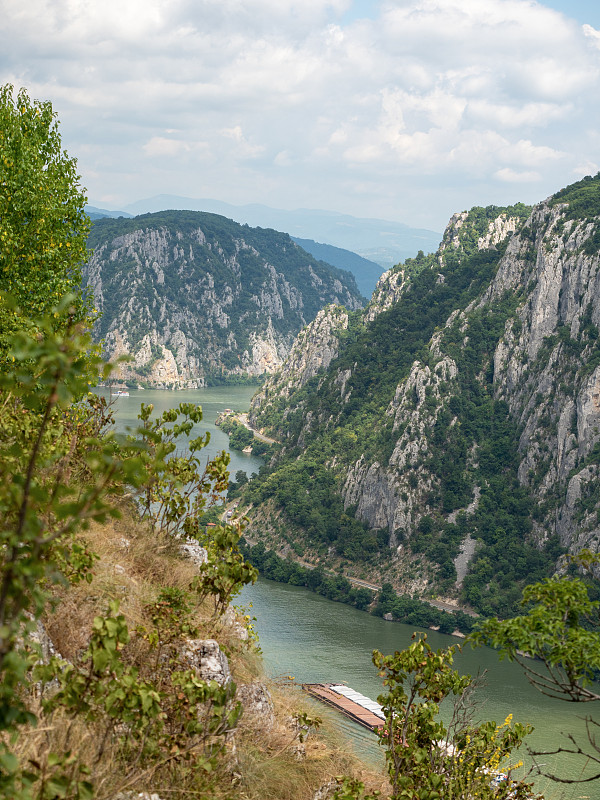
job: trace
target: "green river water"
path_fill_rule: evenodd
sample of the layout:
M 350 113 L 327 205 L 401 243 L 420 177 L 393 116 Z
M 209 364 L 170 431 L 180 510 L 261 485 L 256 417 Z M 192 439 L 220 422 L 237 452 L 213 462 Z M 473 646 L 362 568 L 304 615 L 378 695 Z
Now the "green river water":
M 255 586 L 245 587 L 236 602 L 251 609 L 260 641 L 266 673 L 273 678 L 293 676 L 298 684 L 312 682 L 342 682 L 375 699 L 383 688 L 370 659 L 373 648 L 388 654 L 405 647 L 411 642 L 412 627 L 379 619 L 345 605 L 335 603 L 303 589 L 260 579 Z M 529 740 L 533 749 L 555 749 L 558 745 L 569 746 L 564 733 L 575 733 L 583 742 L 585 735 L 584 715 L 594 713 L 594 704 L 576 705 L 553 700 L 540 694 L 529 685 L 518 666 L 499 660 L 496 652 L 486 648 L 474 650 L 467 647 L 456 659 L 456 665 L 462 672 L 474 675 L 486 671 L 485 685 L 479 693 L 480 706 L 476 715 L 481 719 L 493 719 L 500 724 L 511 712 L 515 721 L 531 723 L 536 728 Z M 219 387 L 192 391 L 172 392 L 156 390 L 140 391 L 114 401 L 118 429 L 134 424 L 140 402 L 152 403 L 159 411 L 186 400 L 203 405 L 204 419 L 198 430 L 209 430 L 212 434 L 207 456 L 228 448 L 227 436 L 213 425 L 217 414 L 225 408 L 246 410 L 254 390 L 250 387 Z M 381 760 L 375 735 L 320 705 L 315 713 L 333 718 L 340 737 L 370 762 Z M 536 781 L 536 787 L 552 800 L 583 798 L 600 800 L 600 782 L 563 787 L 541 778 Z M 538 759 L 548 770 L 572 778 L 581 776 L 583 764 L 580 759 L 551 756 Z M 232 475 L 240 468 L 250 473 L 259 469 L 261 459 L 233 452 L 230 467 Z M 435 647 L 445 647 L 459 640 L 428 630 L 428 641 Z

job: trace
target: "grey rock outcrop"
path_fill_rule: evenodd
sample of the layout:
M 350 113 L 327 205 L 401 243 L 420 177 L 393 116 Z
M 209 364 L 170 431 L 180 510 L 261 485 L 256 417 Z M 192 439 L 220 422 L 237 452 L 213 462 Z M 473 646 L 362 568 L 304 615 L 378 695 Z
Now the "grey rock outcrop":
M 206 549 L 193 540 L 188 540 L 179 545 L 179 550 L 182 556 L 192 561 L 196 566 L 200 567 L 208 561 L 208 554 Z
M 56 656 L 60 658 L 60 654 L 55 647 L 43 623 L 38 619 L 36 622 L 36 628 L 29 636 L 29 642 L 37 646 L 41 653 L 42 662 L 47 664 L 52 657 Z
M 113 800 L 162 800 L 161 796 L 157 793 L 153 792 L 132 792 L 128 791 L 126 792 L 121 792 L 114 797 Z
M 316 791 L 313 796 L 313 800 L 331 800 L 333 797 L 335 792 L 339 787 L 339 783 L 337 780 L 333 779 L 324 784 L 320 787 Z
M 194 639 L 185 641 L 180 652 L 181 661 L 189 668 L 195 670 L 200 679 L 208 682 L 215 681 L 221 686 L 227 686 L 232 681 L 228 660 L 216 640 L 209 639 L 205 640 Z
M 340 334 L 348 328 L 348 313 L 344 307 L 331 305 L 318 312 L 314 320 L 299 333 L 288 356 L 278 372 L 266 380 L 263 386 L 252 399 L 249 420 L 254 427 L 260 428 L 262 419 L 268 410 L 272 398 L 288 398 L 291 394 L 304 386 L 309 380 L 327 369 L 338 353 Z
M 252 725 L 259 727 L 265 730 L 270 730 L 273 726 L 275 722 L 275 717 L 273 701 L 270 692 L 264 683 L 257 681 L 247 684 L 242 684 L 237 686 L 236 699 L 240 701 L 244 710 L 244 719 L 246 722 L 250 721 Z
M 381 313 L 389 308 L 397 301 L 406 285 L 406 278 L 404 270 L 399 267 L 396 267 L 384 273 L 379 280 L 374 291 L 370 302 L 366 309 L 365 318 L 365 322 L 371 322 Z

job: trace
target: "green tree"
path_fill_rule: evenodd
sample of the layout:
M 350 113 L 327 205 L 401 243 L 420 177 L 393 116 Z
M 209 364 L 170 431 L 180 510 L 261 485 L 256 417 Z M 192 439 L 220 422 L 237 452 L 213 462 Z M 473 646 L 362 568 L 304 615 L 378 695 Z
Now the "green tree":
M 54 330 L 65 330 L 72 322 L 88 319 L 92 306 L 79 290 L 81 279 L 81 266 L 87 259 L 86 241 L 89 230 L 89 220 L 84 211 L 86 197 L 80 188 L 75 161 L 63 149 L 56 116 L 49 102 L 32 101 L 23 88 L 15 97 L 13 87 L 8 84 L 0 88 L 0 297 L 9 295 L 17 306 L 0 307 L 0 366 L 6 356 L 10 334 L 33 325 L 36 319 L 52 314 Z M 69 292 L 78 292 L 70 307 L 57 311 L 60 301 Z
M 507 620 L 490 619 L 481 623 L 469 639 L 476 645 L 488 645 L 500 649 L 501 658 L 506 657 L 520 664 L 531 684 L 545 695 L 569 702 L 585 703 L 600 702 L 600 693 L 594 681 L 600 672 L 600 602 L 590 599 L 590 588 L 582 577 L 555 576 L 550 579 L 527 586 L 523 593 L 522 604 L 527 613 Z M 536 753 L 532 755 L 569 754 L 583 757 L 586 767 L 594 767 L 594 773 L 585 775 L 581 782 L 600 781 L 600 745 L 595 736 L 600 723 L 588 714 L 586 721 L 588 742 L 577 742 L 572 735 L 568 736 L 569 744 L 550 752 Z M 583 550 L 573 561 L 584 570 L 593 570 L 600 562 L 600 556 Z M 560 783 L 575 783 L 580 781 L 567 779 L 554 773 L 546 776 Z
M 0 799 L 16 800 L 91 800 L 95 795 L 91 771 L 77 751 L 48 752 L 41 761 L 17 755 L 23 732 L 55 712 L 104 726 L 98 749 L 117 734 L 139 740 L 131 763 L 147 757 L 153 766 L 191 760 L 191 751 L 198 746 L 203 752 L 195 761 L 209 771 L 220 745 L 239 717 L 239 705 L 232 704 L 236 686 L 205 682 L 183 664 L 169 664 L 168 680 L 151 674 L 141 679 L 138 665 L 125 664 L 120 651 L 132 638 L 117 603 L 110 603 L 108 615 L 95 617 L 88 649 L 70 665 L 54 657 L 48 666 L 32 670 L 41 653 L 29 640 L 56 584 L 92 579 L 96 558 L 79 535 L 93 522 L 102 523 L 110 516 L 119 516 L 118 501 L 132 489 L 146 500 L 146 511 L 155 527 L 159 523 L 173 534 L 199 535 L 205 494 L 212 500 L 226 489 L 228 476 L 224 454 L 201 468 L 197 453 L 207 442 L 202 436 L 190 442 L 187 456 L 176 455 L 174 437 L 189 435 L 202 410 L 186 403 L 153 421 L 150 406 L 142 408 L 138 440 L 126 440 L 104 430 L 107 406 L 87 392 L 90 375 L 111 372 L 93 348 L 86 325 L 90 320 L 89 307 L 79 288 L 80 264 L 87 255 L 85 244 L 87 224 L 74 163 L 62 150 L 51 104 L 31 102 L 23 90 L 14 101 L 11 86 L 0 90 L 0 298 L 0 464 Z M 240 526 L 220 528 L 207 546 L 209 573 L 193 587 L 200 596 L 212 587 L 216 605 L 227 603 L 243 582 L 255 579 L 255 570 L 243 561 L 237 548 Z M 156 630 L 144 631 L 139 637 L 150 644 L 160 641 L 158 619 L 162 612 L 163 622 L 187 618 L 185 598 L 166 593 L 154 620 Z M 52 698 L 31 702 L 42 683 L 52 679 Z M 178 625 L 179 636 L 186 634 L 186 626 Z
M 470 676 L 461 676 L 452 666 L 457 646 L 435 651 L 428 644 L 425 636 L 417 639 L 415 633 L 413 643 L 403 651 L 386 656 L 375 650 L 372 660 L 383 678 L 387 693 L 379 697 L 385 716 L 385 724 L 379 734 L 381 744 L 385 746 L 393 800 L 486 800 L 531 798 L 531 785 L 511 777 L 511 769 L 522 764 L 510 764 L 512 751 L 518 748 L 531 729 L 518 723 L 513 726 L 511 716 L 498 726 L 493 720 L 473 725 L 469 711 L 469 694 L 475 685 Z M 373 796 L 364 796 L 362 783 L 354 781 L 344 781 L 334 796 L 338 800 L 376 800 Z M 447 699 L 453 701 L 453 713 L 447 725 L 439 717 L 440 704 Z

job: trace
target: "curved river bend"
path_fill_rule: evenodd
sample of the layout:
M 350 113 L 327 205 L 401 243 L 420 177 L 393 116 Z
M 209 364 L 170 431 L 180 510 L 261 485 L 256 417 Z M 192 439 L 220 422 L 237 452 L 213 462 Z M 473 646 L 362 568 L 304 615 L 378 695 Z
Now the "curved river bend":
M 239 605 L 251 606 L 267 672 L 271 677 L 294 676 L 296 682 L 344 682 L 374 699 L 382 691 L 381 680 L 371 662 L 373 648 L 388 654 L 409 645 L 413 631 L 412 627 L 379 619 L 348 606 L 332 602 L 305 589 L 260 579 L 255 586 L 245 587 L 235 602 Z M 455 665 L 461 672 L 473 675 L 486 671 L 485 685 L 479 692 L 480 705 L 476 715 L 481 719 L 493 719 L 500 724 L 511 712 L 515 721 L 532 724 L 536 730 L 529 740 L 534 749 L 555 749 L 558 745 L 569 746 L 562 733 L 574 733 L 584 741 L 585 727 L 581 717 L 594 712 L 593 703 L 579 706 L 547 698 L 532 688 L 517 665 L 500 661 L 496 652 L 488 648 L 466 649 L 456 657 Z M 240 411 L 248 408 L 254 388 L 234 386 L 175 392 L 158 390 L 132 391 L 130 397 L 118 398 L 115 403 L 117 428 L 135 424 L 140 402 L 153 403 L 158 412 L 184 401 L 201 403 L 205 418 L 195 433 L 210 430 L 211 442 L 206 452 L 211 457 L 228 446 L 228 438 L 214 424 L 217 414 L 227 406 Z M 317 714 L 332 716 L 341 735 L 359 752 L 371 760 L 381 760 L 375 735 L 319 704 Z M 600 799 L 600 782 L 562 787 L 539 778 L 535 786 L 553 800 Z M 580 777 L 582 765 L 579 760 L 559 761 L 557 755 L 541 759 L 549 770 L 571 778 Z M 261 459 L 232 452 L 230 474 L 242 469 L 250 473 L 259 469 Z M 446 647 L 458 639 L 427 630 L 429 642 L 434 647 Z

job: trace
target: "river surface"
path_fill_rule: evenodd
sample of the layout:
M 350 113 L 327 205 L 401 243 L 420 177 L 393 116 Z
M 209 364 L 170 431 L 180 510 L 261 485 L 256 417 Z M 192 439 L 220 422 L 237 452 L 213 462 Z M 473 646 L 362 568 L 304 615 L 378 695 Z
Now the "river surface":
M 251 398 L 257 387 L 247 386 L 222 386 L 193 390 L 172 391 L 151 389 L 145 390 L 130 390 L 130 397 L 112 397 L 116 428 L 119 432 L 123 432 L 140 424 L 137 417 L 141 403 L 154 405 L 154 416 L 185 401 L 200 404 L 203 410 L 203 421 L 194 428 L 192 436 L 209 431 L 211 436 L 209 445 L 202 451 L 207 458 L 211 459 L 223 450 L 228 450 L 228 436 L 214 425 L 218 414 L 228 407 L 237 412 L 248 410 Z M 248 475 L 257 472 L 262 462 L 261 458 L 232 450 L 229 468 L 232 481 L 238 470 L 244 470 Z M 109 394 L 108 389 L 100 388 L 96 392 L 108 398 Z
M 335 603 L 301 588 L 259 579 L 257 584 L 243 589 L 235 603 L 251 608 L 259 638 L 267 674 L 274 679 L 293 676 L 297 684 L 315 682 L 347 682 L 349 686 L 373 698 L 382 692 L 381 680 L 371 662 L 373 648 L 388 654 L 409 646 L 414 630 L 412 626 L 388 622 L 342 604 Z M 517 665 L 500 661 L 496 652 L 487 648 L 472 649 L 468 646 L 456 657 L 455 665 L 461 672 L 473 675 L 486 671 L 485 686 L 478 692 L 480 705 L 475 715 L 480 719 L 492 719 L 501 724 L 510 713 L 515 722 L 530 723 L 536 729 L 528 741 L 534 749 L 545 750 L 570 745 L 563 734 L 573 733 L 583 742 L 585 738 L 584 716 L 595 712 L 595 704 L 575 705 L 547 698 L 531 687 Z M 227 407 L 237 410 L 247 410 L 254 389 L 250 387 L 217 387 L 208 389 L 172 392 L 161 390 L 132 391 L 130 397 L 118 397 L 114 404 L 118 430 L 135 424 L 140 402 L 153 403 L 158 412 L 184 401 L 201 403 L 205 417 L 197 430 L 211 432 L 211 442 L 206 452 L 211 457 L 228 446 L 228 437 L 213 425 L 217 414 Z M 315 713 L 333 719 L 341 738 L 370 762 L 383 763 L 375 735 L 315 702 Z M 563 787 L 541 778 L 536 781 L 536 788 L 552 800 L 600 799 L 600 782 Z M 538 759 L 548 770 L 570 778 L 580 777 L 582 760 L 561 756 L 548 756 Z M 249 474 L 258 470 L 262 459 L 233 452 L 230 467 L 233 476 L 238 469 L 244 469 Z M 433 648 L 446 647 L 459 641 L 453 637 L 427 630 L 428 639 Z
M 243 589 L 237 602 L 251 607 L 267 673 L 273 678 L 293 676 L 298 684 L 316 682 L 344 682 L 365 695 L 376 698 L 384 689 L 370 658 L 374 648 L 388 655 L 409 646 L 414 627 L 382 620 L 348 606 L 330 601 L 305 589 L 260 579 L 257 584 Z M 519 667 L 506 661 L 500 662 L 496 651 L 488 648 L 472 649 L 468 645 L 455 659 L 455 667 L 463 674 L 477 675 L 486 671 L 485 684 L 475 697 L 480 704 L 475 718 L 501 723 L 512 713 L 514 722 L 531 723 L 535 729 L 529 740 L 533 749 L 546 750 L 569 744 L 560 732 L 575 733 L 583 742 L 586 728 L 578 716 L 592 711 L 591 703 L 581 707 L 545 697 L 530 686 Z M 315 702 L 315 712 L 322 716 L 335 714 L 337 726 L 356 751 L 374 762 L 381 759 L 374 734 Z M 587 798 L 600 799 L 600 786 L 558 787 L 539 777 L 535 786 L 549 798 Z M 581 774 L 582 762 L 551 756 L 537 759 L 551 771 L 573 778 Z M 459 639 L 427 630 L 428 642 L 435 648 L 445 648 Z

